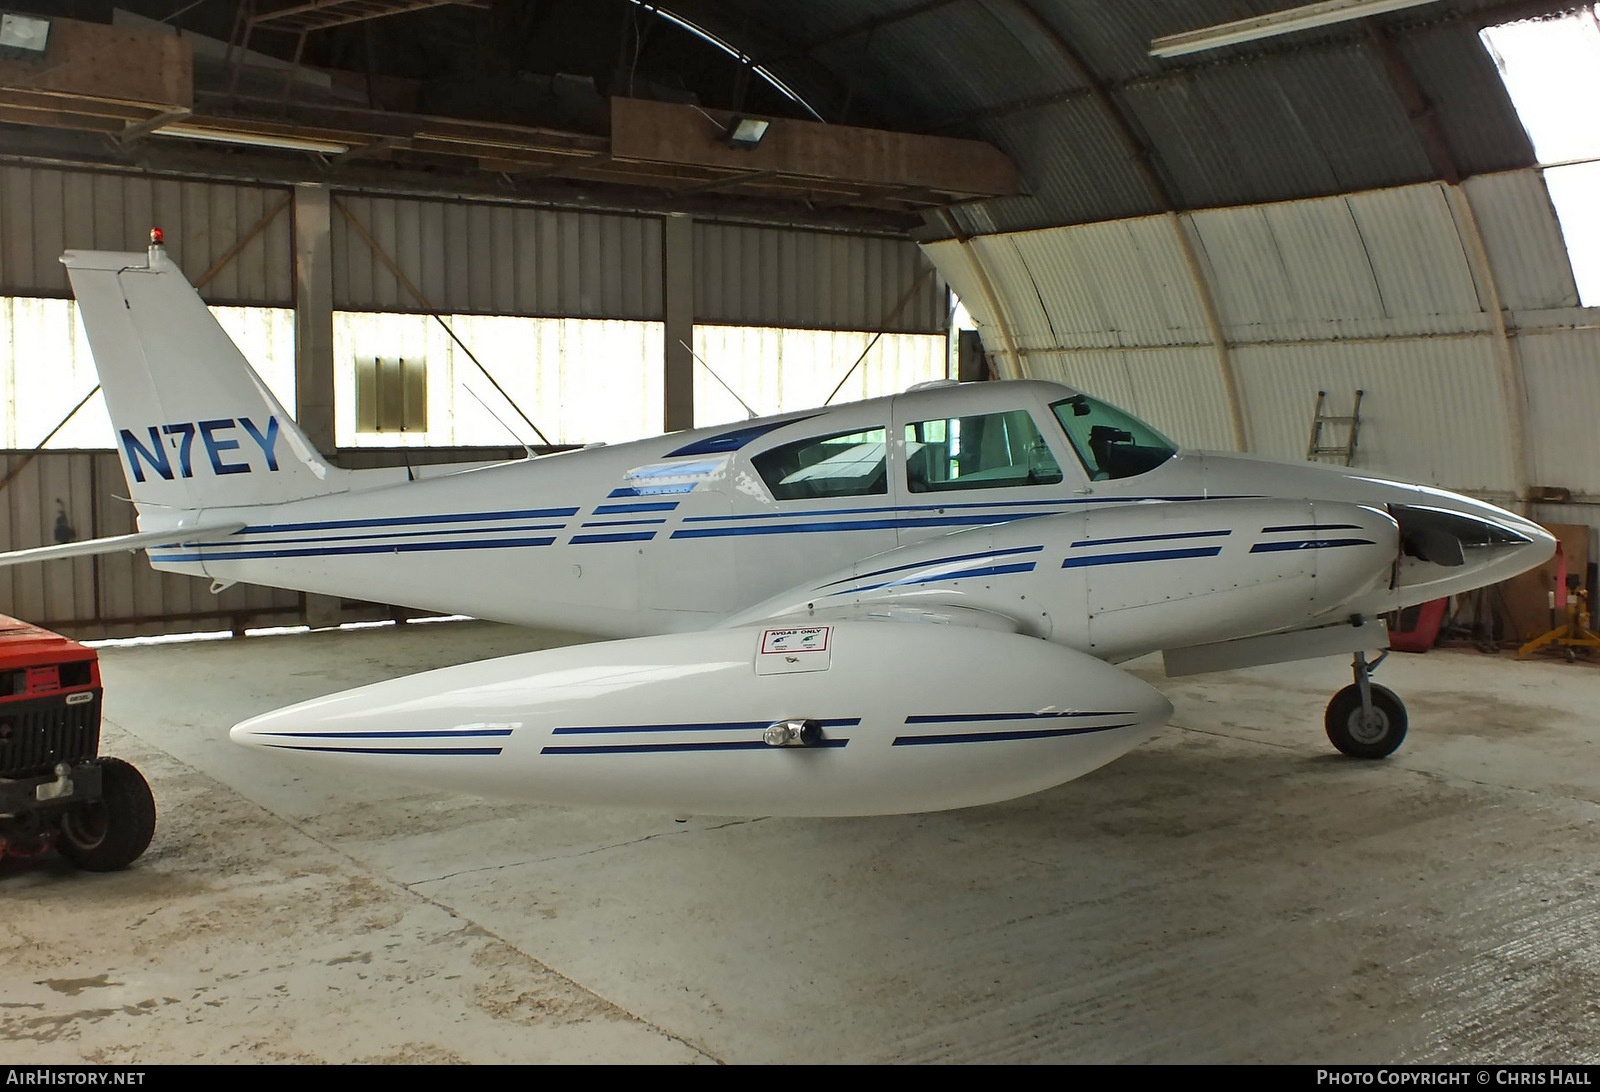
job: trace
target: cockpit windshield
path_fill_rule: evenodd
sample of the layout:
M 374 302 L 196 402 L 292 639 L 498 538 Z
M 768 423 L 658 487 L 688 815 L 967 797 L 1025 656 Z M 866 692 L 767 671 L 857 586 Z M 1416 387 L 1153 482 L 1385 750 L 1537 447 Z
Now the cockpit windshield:
M 1066 432 L 1076 454 L 1085 467 L 1091 480 L 1109 480 L 1136 476 L 1154 469 L 1176 454 L 1177 446 L 1149 425 L 1110 405 L 1080 393 L 1052 404 L 1052 409 Z

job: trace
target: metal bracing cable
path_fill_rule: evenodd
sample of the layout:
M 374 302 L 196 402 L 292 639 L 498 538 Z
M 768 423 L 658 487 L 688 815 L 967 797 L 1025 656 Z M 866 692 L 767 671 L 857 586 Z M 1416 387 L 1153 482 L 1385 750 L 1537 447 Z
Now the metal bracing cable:
M 760 415 L 725 381 L 721 377 L 712 367 L 683 340 L 679 339 L 678 343 L 686 349 L 691 355 L 745 410 L 750 419 L 755 419 Z
M 879 329 L 834 388 L 822 405 L 828 405 L 875 346 L 886 331 L 887 327 L 897 318 L 914 296 L 935 272 L 935 267 L 930 265 L 923 273 L 907 290 L 896 305 L 879 323 Z

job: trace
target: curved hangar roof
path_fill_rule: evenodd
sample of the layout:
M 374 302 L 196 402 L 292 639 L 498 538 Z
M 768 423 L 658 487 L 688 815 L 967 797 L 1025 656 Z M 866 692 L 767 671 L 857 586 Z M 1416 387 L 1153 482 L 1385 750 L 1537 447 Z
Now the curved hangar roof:
M 977 233 L 1121 218 L 1160 211 L 1249 204 L 1462 177 L 1532 165 L 1534 154 L 1478 33 L 1484 26 L 1576 7 L 1558 0 L 1510 4 L 1488 0 L 1441 0 L 1394 12 L 1170 58 L 1150 56 L 1152 39 L 1290 7 L 1288 0 L 1120 0 L 1113 4 L 1080 0 L 677 0 L 666 6 L 748 50 L 754 60 L 780 76 L 826 120 L 990 140 L 1020 166 L 1028 196 L 994 200 L 955 212 L 962 231 Z

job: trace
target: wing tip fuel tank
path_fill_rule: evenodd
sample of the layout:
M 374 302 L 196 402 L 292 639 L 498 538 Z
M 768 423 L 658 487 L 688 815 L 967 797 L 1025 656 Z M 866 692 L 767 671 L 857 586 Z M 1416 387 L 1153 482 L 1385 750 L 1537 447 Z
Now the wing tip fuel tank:
M 234 741 L 326 767 L 439 788 L 548 803 L 651 809 L 681 814 L 839 816 L 933 811 L 990 803 L 1050 788 L 1107 763 L 1160 732 L 1173 708 L 1159 690 L 1091 656 L 1033 638 L 937 624 L 851 622 L 811 627 L 744 627 L 575 646 L 462 665 L 363 687 L 264 714 L 233 727 Z M 814 720 L 821 736 L 811 746 L 774 746 L 767 740 L 769 725 Z

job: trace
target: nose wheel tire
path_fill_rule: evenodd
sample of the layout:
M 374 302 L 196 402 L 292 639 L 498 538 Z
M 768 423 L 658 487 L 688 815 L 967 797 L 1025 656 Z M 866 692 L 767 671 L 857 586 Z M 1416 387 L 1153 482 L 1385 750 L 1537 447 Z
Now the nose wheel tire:
M 134 766 L 119 759 L 106 757 L 98 760 L 102 782 L 100 798 L 74 806 L 62 816 L 56 846 L 63 857 L 80 869 L 98 872 L 117 871 L 127 867 L 145 851 L 153 836 L 156 819 L 155 803 L 147 782 Z
M 1404 705 L 1393 692 L 1382 686 L 1369 683 L 1371 710 L 1364 709 L 1359 686 L 1354 684 L 1347 686 L 1336 693 L 1328 704 L 1325 714 L 1325 729 L 1330 742 L 1341 752 L 1352 757 L 1374 759 L 1386 757 L 1398 748 L 1406 736 L 1408 720 Z

